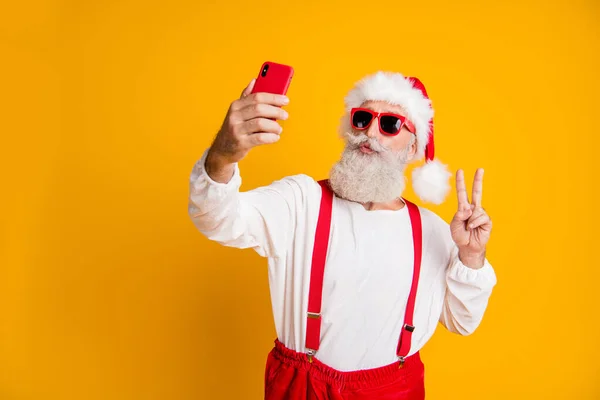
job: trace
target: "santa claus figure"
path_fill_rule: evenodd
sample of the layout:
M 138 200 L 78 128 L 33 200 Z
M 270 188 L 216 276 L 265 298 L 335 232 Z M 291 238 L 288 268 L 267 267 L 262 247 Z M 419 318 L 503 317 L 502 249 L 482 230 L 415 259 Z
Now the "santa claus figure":
M 286 119 L 287 96 L 252 92 L 254 81 L 244 90 L 240 99 L 234 101 L 214 142 L 193 168 L 190 183 L 189 214 L 196 227 L 211 240 L 236 248 L 252 248 L 268 260 L 270 292 L 277 336 L 273 350 L 268 354 L 265 376 L 265 399 L 424 399 L 424 365 L 418 353 L 432 336 L 439 322 L 449 331 L 467 336 L 479 326 L 497 277 L 485 254 L 493 223 L 482 206 L 483 169 L 476 171 L 470 201 L 461 169 L 456 173 L 457 211 L 449 224 L 431 211 L 404 198 L 406 165 L 424 159 L 424 164 L 412 173 L 412 186 L 422 202 L 442 203 L 449 190 L 450 173 L 434 156 L 433 107 L 423 84 L 417 79 L 397 73 L 378 72 L 359 81 L 345 98 L 346 113 L 340 126 L 346 145 L 339 161 L 332 168 L 328 179 L 317 181 L 306 175 L 290 176 L 253 190 L 242 192 L 238 163 L 255 146 L 278 142 L 282 129 L 277 121 Z

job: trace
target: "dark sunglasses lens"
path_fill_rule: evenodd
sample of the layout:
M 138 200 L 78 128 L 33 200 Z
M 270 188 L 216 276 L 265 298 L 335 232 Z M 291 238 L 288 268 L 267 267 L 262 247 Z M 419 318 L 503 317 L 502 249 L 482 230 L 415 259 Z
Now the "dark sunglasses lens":
M 400 129 L 402 124 L 401 120 L 398 117 L 386 115 L 380 117 L 380 121 L 381 129 L 386 133 L 390 134 L 394 134 L 398 133 Z
M 352 120 L 352 124 L 355 128 L 362 129 L 367 127 L 370 123 L 373 117 L 369 112 L 363 111 L 356 111 L 353 115 Z

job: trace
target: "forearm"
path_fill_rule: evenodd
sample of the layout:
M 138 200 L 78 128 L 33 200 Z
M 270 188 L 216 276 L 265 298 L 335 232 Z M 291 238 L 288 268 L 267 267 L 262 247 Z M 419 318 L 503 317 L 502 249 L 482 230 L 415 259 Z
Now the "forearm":
M 473 268 L 467 265 L 458 256 L 453 259 L 446 276 L 446 293 L 443 310 L 440 320 L 445 327 L 452 332 L 467 335 L 473 333 L 482 321 L 493 288 L 497 281 L 493 268 L 484 257 L 480 268 Z
M 241 180 L 237 165 L 253 147 L 265 144 L 275 143 L 279 138 L 281 127 L 275 120 L 287 119 L 287 113 L 280 108 L 287 103 L 287 97 L 266 93 L 252 93 L 254 80 L 244 90 L 240 99 L 233 101 L 228 109 L 225 119 L 210 148 L 194 166 L 190 179 L 189 214 L 196 227 L 209 238 L 228 246 L 243 248 L 253 247 L 262 255 L 276 254 L 277 250 L 277 237 L 281 235 L 269 226 L 282 226 L 281 221 L 289 217 L 289 205 L 286 196 L 273 188 L 240 193 Z
M 230 247 L 243 248 L 254 248 L 261 256 L 274 256 L 286 250 L 286 244 L 291 232 L 292 217 L 291 213 L 295 208 L 295 196 L 301 196 L 301 189 L 298 184 L 298 179 L 286 179 L 275 182 L 270 185 L 245 192 L 240 192 L 241 180 L 237 163 L 222 163 L 218 160 L 209 161 L 210 151 L 207 151 L 194 167 L 190 179 L 189 214 L 196 228 L 209 239 Z
M 210 239 L 225 245 L 237 247 L 248 247 L 249 243 L 243 238 L 247 235 L 248 225 L 246 220 L 241 213 L 239 188 L 242 180 L 236 170 L 236 164 L 223 165 L 208 163 L 210 151 L 207 151 L 194 166 L 190 178 L 190 188 L 188 210 L 191 219 L 197 229 Z M 209 165 L 212 170 L 212 174 L 208 173 Z

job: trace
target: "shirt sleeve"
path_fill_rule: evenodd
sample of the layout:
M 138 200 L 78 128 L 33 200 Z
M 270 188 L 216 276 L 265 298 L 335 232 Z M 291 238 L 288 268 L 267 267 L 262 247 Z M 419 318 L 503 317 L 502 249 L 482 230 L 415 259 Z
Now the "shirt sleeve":
M 495 272 L 488 260 L 486 259 L 483 267 L 479 269 L 473 269 L 466 266 L 459 260 L 457 248 L 454 244 L 450 259 L 450 263 L 446 273 L 446 292 L 440 321 L 449 331 L 463 335 L 468 335 L 474 332 L 481 322 L 494 286 L 497 282 Z
M 276 257 L 282 255 L 286 250 L 295 230 L 297 208 L 302 197 L 303 185 L 307 185 L 312 178 L 305 176 L 288 177 L 266 186 L 245 192 L 239 192 L 242 182 L 238 165 L 236 163 L 234 175 L 228 183 L 220 183 L 212 180 L 205 170 L 205 163 L 208 151 L 201 158 L 194 166 L 190 178 L 190 185 L 188 211 L 190 217 L 197 229 L 209 239 L 226 246 L 244 249 L 251 248 L 264 257 Z

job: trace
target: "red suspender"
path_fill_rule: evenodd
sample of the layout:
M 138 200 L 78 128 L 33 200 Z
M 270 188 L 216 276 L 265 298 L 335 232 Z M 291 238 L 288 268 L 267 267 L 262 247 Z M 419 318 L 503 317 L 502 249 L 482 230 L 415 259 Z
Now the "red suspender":
M 324 272 L 329 240 L 332 212 L 333 194 L 327 180 L 319 181 L 322 191 L 322 195 L 313 251 L 309 291 L 306 337 L 306 346 L 309 362 L 319 349 L 320 341 L 322 294 Z M 408 209 L 412 228 L 414 251 L 414 267 L 412 283 L 405 313 L 405 318 L 397 350 L 398 357 L 402 366 L 411 346 L 411 337 L 414 330 L 413 321 L 414 310 L 420 272 L 422 255 L 422 229 L 420 213 L 416 205 L 404 199 Z
M 328 180 L 319 181 L 322 191 L 322 195 L 313 251 L 309 291 L 306 339 L 306 346 L 309 357 L 309 361 L 312 361 L 312 357 L 319 348 L 320 340 L 321 316 L 321 311 L 323 279 L 330 232 L 333 198 L 333 194 L 328 185 Z
M 414 204 L 404 199 L 407 206 L 410 218 L 412 230 L 414 253 L 414 267 L 412 283 L 407 303 L 405 314 L 404 324 L 403 324 L 397 349 L 397 354 L 400 362 L 400 366 L 404 365 L 404 361 L 410 350 L 411 346 L 411 340 L 412 334 L 415 328 L 413 324 L 413 320 L 416 297 L 421 266 L 422 254 L 422 226 L 420 213 L 418 207 Z

